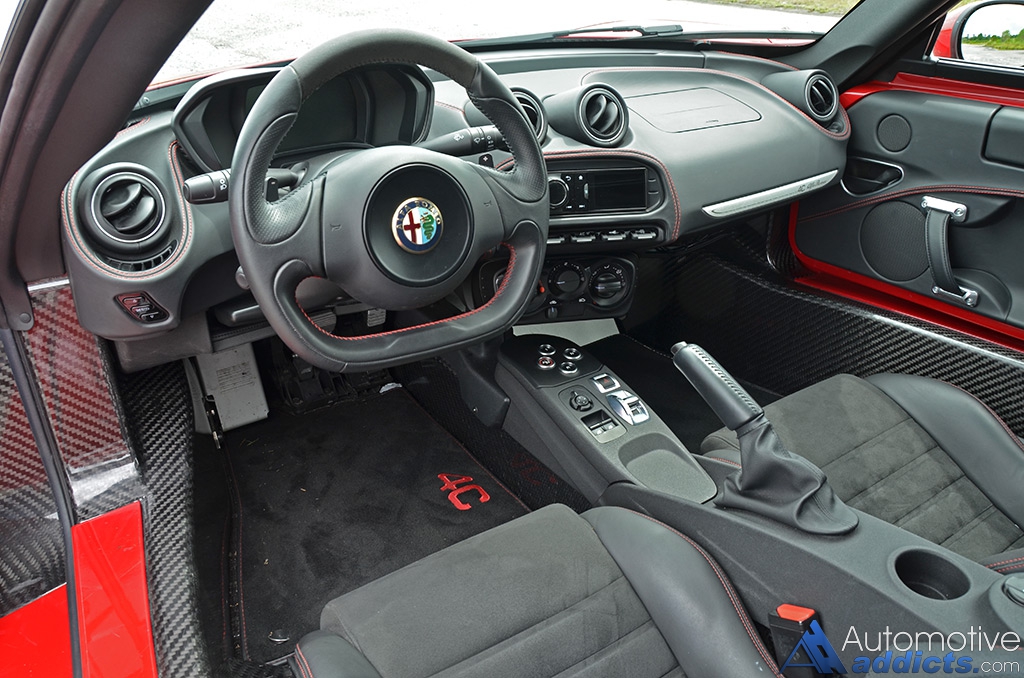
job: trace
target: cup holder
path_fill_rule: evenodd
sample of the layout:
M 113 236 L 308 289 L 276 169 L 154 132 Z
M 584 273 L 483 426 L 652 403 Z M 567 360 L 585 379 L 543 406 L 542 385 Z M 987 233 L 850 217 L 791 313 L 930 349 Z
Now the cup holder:
M 964 572 L 956 565 L 938 553 L 926 550 L 908 550 L 898 555 L 894 562 L 896 575 L 905 586 L 919 595 L 936 600 L 951 600 L 963 596 L 970 589 L 970 581 Z

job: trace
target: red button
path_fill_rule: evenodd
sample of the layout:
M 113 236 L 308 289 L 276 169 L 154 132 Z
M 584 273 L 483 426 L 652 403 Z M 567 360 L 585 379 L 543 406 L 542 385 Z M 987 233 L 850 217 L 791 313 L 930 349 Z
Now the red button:
M 776 613 L 780 618 L 800 623 L 805 622 L 815 615 L 816 611 L 812 609 L 788 604 L 784 604 L 777 607 Z

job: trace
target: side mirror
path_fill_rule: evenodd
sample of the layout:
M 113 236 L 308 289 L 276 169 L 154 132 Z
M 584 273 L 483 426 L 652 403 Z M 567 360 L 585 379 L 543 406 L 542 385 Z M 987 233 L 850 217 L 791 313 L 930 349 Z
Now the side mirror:
M 1024 0 L 985 0 L 957 8 L 948 15 L 941 29 L 933 51 L 933 57 L 959 59 L 968 62 L 1008 67 L 1024 67 Z

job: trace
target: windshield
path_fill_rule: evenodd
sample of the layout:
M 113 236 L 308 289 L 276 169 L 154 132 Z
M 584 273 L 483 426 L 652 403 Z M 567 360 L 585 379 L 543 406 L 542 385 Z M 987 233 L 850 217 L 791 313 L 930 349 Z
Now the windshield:
M 157 82 L 234 67 L 292 59 L 322 42 L 343 33 L 364 28 L 404 27 L 425 32 L 450 40 L 470 40 L 568 30 L 581 27 L 629 25 L 654 26 L 677 23 L 685 33 L 713 34 L 768 33 L 785 37 L 786 33 L 824 34 L 859 0 L 723 0 L 715 3 L 684 0 L 589 0 L 585 3 L 574 1 L 518 0 L 502 6 L 466 0 L 431 2 L 427 0 L 348 0 L 332 3 L 316 0 L 216 0 L 159 72 Z

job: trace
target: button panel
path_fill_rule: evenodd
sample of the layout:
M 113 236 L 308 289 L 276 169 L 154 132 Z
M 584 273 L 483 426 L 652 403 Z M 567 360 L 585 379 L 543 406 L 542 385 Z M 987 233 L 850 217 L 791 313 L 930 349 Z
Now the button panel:
M 577 363 L 569 361 L 564 361 L 559 364 L 559 370 L 563 375 L 568 376 L 574 376 L 579 373 L 579 369 Z
M 606 394 L 614 391 L 620 388 L 620 384 L 618 380 L 606 373 L 604 373 L 591 378 L 595 386 L 601 394 Z
M 602 229 L 596 226 L 585 228 L 563 230 L 565 226 L 558 224 L 552 224 L 552 231 L 547 238 L 547 245 L 554 250 L 568 249 L 591 250 L 609 249 L 609 245 L 625 248 L 649 247 L 665 241 L 663 228 L 653 225 L 644 225 L 624 227 L 618 226 Z
M 594 405 L 593 400 L 587 395 L 585 393 L 578 390 L 573 390 L 570 394 L 569 401 L 569 405 L 575 410 L 582 412 L 587 412 L 593 409 Z
M 153 300 L 146 292 L 133 292 L 118 295 L 115 299 L 119 306 L 135 320 L 142 323 L 151 324 L 166 320 L 169 316 L 167 312 L 157 304 Z
M 601 363 L 593 356 L 587 353 L 574 343 L 562 338 L 546 335 L 528 335 L 506 338 L 501 347 L 501 361 L 513 363 L 516 372 L 525 376 L 534 387 L 564 386 L 577 379 L 583 380 L 589 385 L 589 377 L 601 371 Z M 588 393 L 583 389 L 577 389 L 582 393 Z M 569 356 L 579 356 L 574 359 Z
M 635 426 L 644 423 L 650 419 L 650 415 L 645 404 L 641 401 L 639 397 L 625 390 L 620 390 L 607 395 L 608 402 L 612 410 L 621 418 L 628 423 Z
M 549 321 L 579 320 L 620 317 L 627 312 L 634 297 L 637 278 L 635 259 L 630 256 L 582 256 L 549 257 L 537 279 L 533 297 L 528 304 L 521 323 L 526 324 Z M 506 272 L 507 260 L 497 259 L 486 262 L 481 266 L 477 276 L 477 288 L 474 292 L 474 301 L 481 305 L 491 300 L 503 281 Z M 625 238 L 625 231 L 620 232 Z

